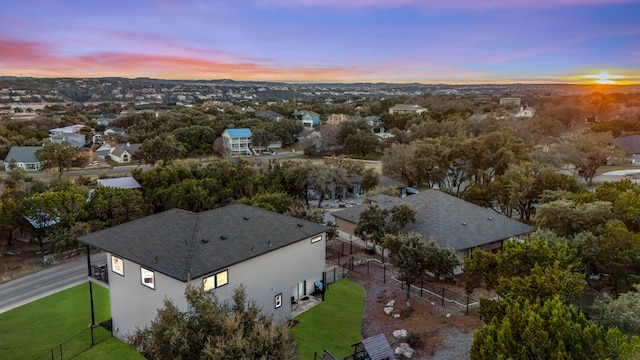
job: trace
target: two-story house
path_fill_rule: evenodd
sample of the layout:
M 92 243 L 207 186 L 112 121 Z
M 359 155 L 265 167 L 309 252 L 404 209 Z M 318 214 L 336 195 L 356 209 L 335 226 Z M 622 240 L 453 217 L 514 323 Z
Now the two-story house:
M 223 132 L 222 137 L 225 148 L 232 156 L 243 155 L 252 155 L 251 143 L 252 133 L 250 129 L 246 128 L 240 128 L 236 129 L 227 129 Z
M 299 110 L 301 111 L 296 110 L 292 115 L 294 119 L 297 119 L 301 121 L 305 129 L 310 129 L 320 124 L 320 114 L 312 111 L 306 110 Z
M 135 144 L 127 143 L 121 143 L 109 146 L 109 151 L 108 155 L 110 159 L 118 163 L 128 163 L 133 160 L 133 156 L 137 151 L 141 145 L 140 143 Z
M 304 220 L 242 204 L 234 204 L 203 212 L 195 213 L 179 209 L 172 209 L 80 237 L 79 241 L 91 247 L 104 250 L 107 254 L 106 274 L 101 274 L 100 279 L 108 279 L 112 320 L 114 334 L 121 339 L 153 320 L 167 298 L 184 311 L 187 305 L 184 293 L 188 283 L 214 292 L 221 301 L 230 300 L 236 287 L 243 285 L 249 298 L 256 302 L 265 314 L 271 315 L 280 323 L 291 318 L 293 303 L 315 290 L 315 282 L 322 280 L 325 264 L 325 240 L 327 227 Z M 92 281 L 93 268 L 89 272 Z
M 78 147 L 82 147 L 86 145 L 86 136 L 80 132 L 86 125 L 72 125 L 65 127 L 61 128 L 57 128 L 49 130 L 50 136 L 49 138 L 52 143 L 66 143 L 73 146 Z

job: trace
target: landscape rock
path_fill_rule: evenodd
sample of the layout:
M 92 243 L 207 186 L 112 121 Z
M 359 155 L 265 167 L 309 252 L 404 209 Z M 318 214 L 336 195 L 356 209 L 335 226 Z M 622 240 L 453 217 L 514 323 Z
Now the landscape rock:
M 392 333 L 395 338 L 400 339 L 405 339 L 407 336 L 407 330 L 403 329 L 399 329 L 401 330 L 394 330 L 393 333 Z
M 393 318 L 400 318 L 401 315 L 398 313 L 394 313 L 393 316 Z
M 395 300 L 390 300 L 386 305 L 386 306 L 393 307 L 395 304 Z
M 411 358 L 414 352 L 414 348 L 413 350 L 407 343 L 400 343 L 399 347 L 396 347 L 395 350 L 396 355 L 401 355 L 406 358 Z
M 389 315 L 391 315 L 392 314 L 394 310 L 393 307 L 385 307 L 384 310 L 385 313 Z

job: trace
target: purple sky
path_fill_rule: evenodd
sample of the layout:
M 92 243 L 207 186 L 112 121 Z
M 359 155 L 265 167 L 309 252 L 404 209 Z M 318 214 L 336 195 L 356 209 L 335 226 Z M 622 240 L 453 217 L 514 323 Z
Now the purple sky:
M 0 75 L 97 77 L 110 76 L 166 78 L 352 82 L 361 81 L 448 83 L 551 82 L 592 82 L 607 76 L 584 77 L 605 72 L 623 77 L 610 80 L 619 83 L 640 83 L 640 0 L 249 0 L 118 0 L 98 1 L 76 0 L 14 0 L 3 2 L 0 14 Z

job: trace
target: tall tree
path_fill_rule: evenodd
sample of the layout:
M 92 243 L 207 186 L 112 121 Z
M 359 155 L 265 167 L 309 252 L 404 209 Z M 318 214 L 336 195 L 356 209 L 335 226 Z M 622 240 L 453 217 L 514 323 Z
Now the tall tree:
M 423 278 L 429 269 L 427 248 L 423 238 L 417 233 L 406 235 L 385 235 L 384 240 L 385 245 L 389 250 L 391 263 L 399 271 L 401 281 L 404 281 L 407 287 L 406 305 L 410 307 L 410 299 L 411 285 L 416 283 Z
M 80 155 L 78 149 L 66 143 L 58 143 L 46 142 L 41 149 L 37 150 L 35 155 L 42 164 L 42 169 L 46 169 L 56 167 L 61 175 L 64 171 L 64 169 L 71 166 L 77 159 Z
M 470 354 L 472 360 L 489 359 L 615 359 L 630 359 L 636 350 L 639 342 L 637 337 L 628 338 L 616 328 L 605 328 L 586 319 L 580 311 L 568 305 L 557 296 L 549 300 L 521 301 L 514 299 L 508 299 L 504 316 L 494 318 L 475 333 Z
M 187 305 L 188 311 L 179 310 L 170 300 L 165 300 L 164 307 L 159 310 L 156 318 L 149 326 L 138 330 L 128 341 L 147 358 L 162 360 L 178 359 L 296 359 L 296 344 L 286 324 L 276 324 L 273 319 L 263 314 L 253 301 L 248 300 L 243 287 L 234 290 L 233 300 L 229 302 L 220 302 L 213 292 L 206 292 L 201 288 L 188 286 L 186 290 Z

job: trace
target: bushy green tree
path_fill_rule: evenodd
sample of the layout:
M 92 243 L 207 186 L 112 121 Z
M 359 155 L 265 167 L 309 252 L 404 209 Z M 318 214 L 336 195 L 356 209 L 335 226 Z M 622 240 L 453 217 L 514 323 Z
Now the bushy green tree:
M 185 292 L 187 303 L 187 310 L 181 310 L 169 300 L 165 300 L 164 307 L 158 310 L 158 314 L 148 327 L 137 330 L 128 340 L 145 358 L 161 360 L 168 359 L 296 359 L 296 344 L 286 324 L 277 325 L 272 318 L 264 315 L 254 302 L 248 299 L 242 286 L 235 290 L 232 301 L 226 302 L 219 301 L 213 292 L 206 292 L 201 288 L 188 286 Z

